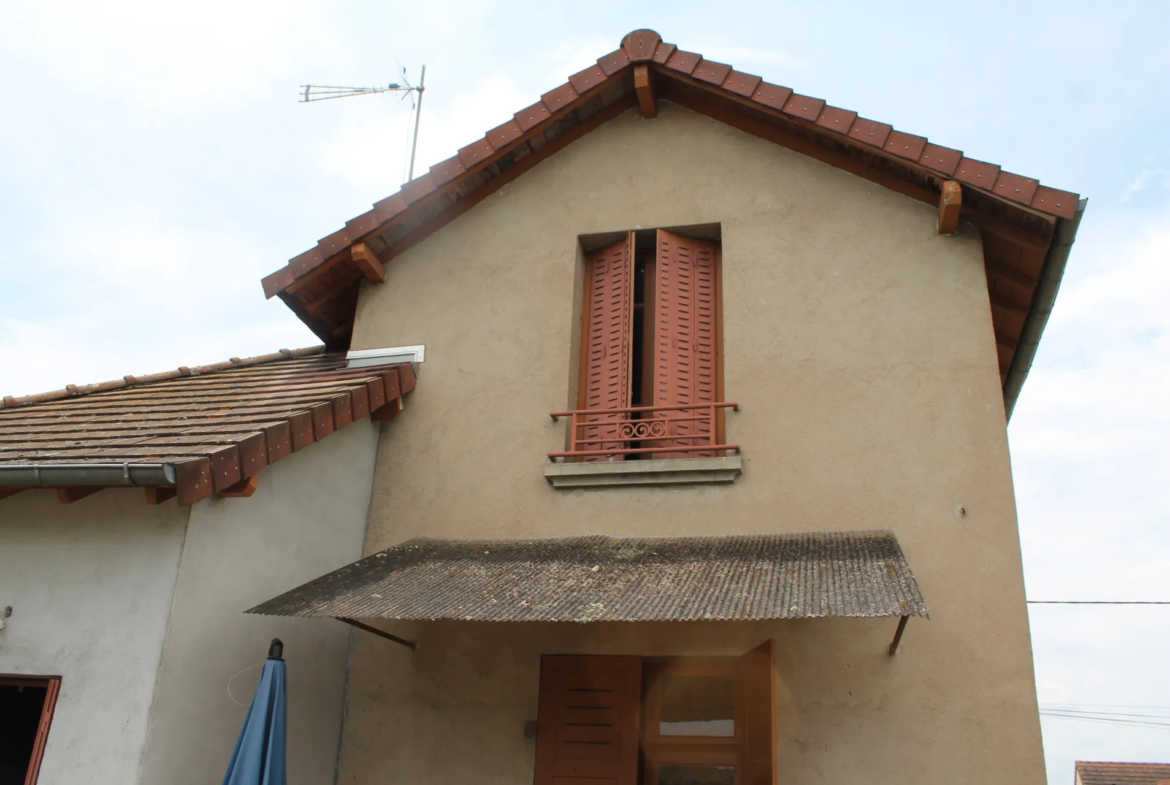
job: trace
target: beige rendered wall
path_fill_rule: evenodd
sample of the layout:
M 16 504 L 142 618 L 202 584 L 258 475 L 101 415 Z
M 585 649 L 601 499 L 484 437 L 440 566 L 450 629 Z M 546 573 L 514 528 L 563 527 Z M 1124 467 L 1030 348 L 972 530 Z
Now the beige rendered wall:
M 384 426 L 371 510 L 369 553 L 414 537 L 523 537 L 583 534 L 668 535 L 880 528 L 894 529 L 920 581 L 933 618 L 911 621 L 897 657 L 885 656 L 894 620 L 822 620 L 754 625 L 398 625 L 423 644 L 414 655 L 368 635 L 357 636 L 340 776 L 343 783 L 531 782 L 534 747 L 522 738 L 523 721 L 535 718 L 539 653 L 738 654 L 769 636 L 777 638 L 782 681 L 780 782 L 1041 784 L 1044 776 L 1004 414 L 978 234 L 966 225 L 957 237 L 938 236 L 933 208 L 667 103 L 655 121 L 630 111 L 542 163 L 388 265 L 386 285 L 362 289 L 353 348 L 427 344 L 427 357 L 409 415 Z M 564 433 L 546 414 L 568 403 L 578 235 L 634 228 L 712 223 L 722 224 L 725 393 L 744 409 L 728 416 L 727 438 L 744 446 L 744 475 L 732 486 L 554 491 L 541 476 L 545 453 L 562 448 Z
M 137 782 L 147 733 L 148 714 L 155 688 L 188 515 L 188 507 L 145 505 L 142 489 L 106 490 L 63 507 L 52 490 L 27 491 L 0 501 L 0 608 L 11 605 L 13 612 L 0 635 L 0 675 L 61 676 L 61 688 L 45 750 L 39 783 L 89 785 Z
M 204 785 L 222 780 L 273 636 L 283 639 L 288 670 L 288 760 L 290 785 L 331 784 L 335 770 L 349 650 L 349 628 L 334 620 L 274 618 L 243 614 L 246 609 L 360 557 L 364 538 L 377 441 L 377 429 L 367 417 L 262 471 L 257 492 L 250 498 L 207 499 L 194 506 L 179 571 L 141 780 L 144 785 Z

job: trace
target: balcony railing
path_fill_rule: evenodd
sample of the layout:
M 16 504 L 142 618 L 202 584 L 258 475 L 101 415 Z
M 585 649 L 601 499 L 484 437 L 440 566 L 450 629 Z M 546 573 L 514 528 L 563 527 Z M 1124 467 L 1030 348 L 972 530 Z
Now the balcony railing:
M 569 417 L 569 450 L 562 452 L 548 453 L 549 460 L 611 461 L 623 460 L 628 456 L 645 456 L 652 458 L 715 457 L 730 451 L 739 452 L 739 444 L 719 444 L 719 412 L 723 409 L 739 410 L 737 402 L 723 402 L 670 406 L 647 406 L 610 409 L 589 409 L 552 412 L 550 416 L 555 423 L 562 417 Z

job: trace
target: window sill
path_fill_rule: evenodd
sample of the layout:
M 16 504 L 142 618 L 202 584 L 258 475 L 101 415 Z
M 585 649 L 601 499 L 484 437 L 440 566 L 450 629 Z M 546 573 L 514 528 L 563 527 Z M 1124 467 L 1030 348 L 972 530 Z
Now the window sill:
M 619 486 L 653 485 L 704 484 L 732 483 L 742 472 L 742 460 L 739 454 L 722 457 L 671 459 L 585 463 L 550 463 L 545 465 L 544 475 L 547 481 L 556 489 L 572 489 Z

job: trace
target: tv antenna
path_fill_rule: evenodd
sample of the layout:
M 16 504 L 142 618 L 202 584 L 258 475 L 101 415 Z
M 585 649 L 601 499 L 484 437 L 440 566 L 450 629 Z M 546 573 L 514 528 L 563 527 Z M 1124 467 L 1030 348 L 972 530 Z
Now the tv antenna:
M 412 180 L 417 144 L 422 100 L 425 89 L 425 64 L 421 68 L 420 79 L 417 86 L 411 86 L 404 67 L 402 77 L 402 84 L 392 82 L 385 86 L 365 87 L 332 86 L 316 85 L 301 85 L 301 96 L 298 102 L 305 103 L 364 95 L 387 93 L 401 93 L 403 99 L 410 98 L 415 115 L 409 167 L 408 180 Z M 417 104 L 414 96 L 417 95 Z

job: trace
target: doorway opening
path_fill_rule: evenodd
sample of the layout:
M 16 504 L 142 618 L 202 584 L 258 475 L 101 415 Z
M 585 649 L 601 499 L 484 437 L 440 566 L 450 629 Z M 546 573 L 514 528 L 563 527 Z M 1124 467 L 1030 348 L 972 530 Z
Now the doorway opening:
M 60 684 L 60 678 L 5 677 L 0 675 L 0 785 L 35 785 Z

